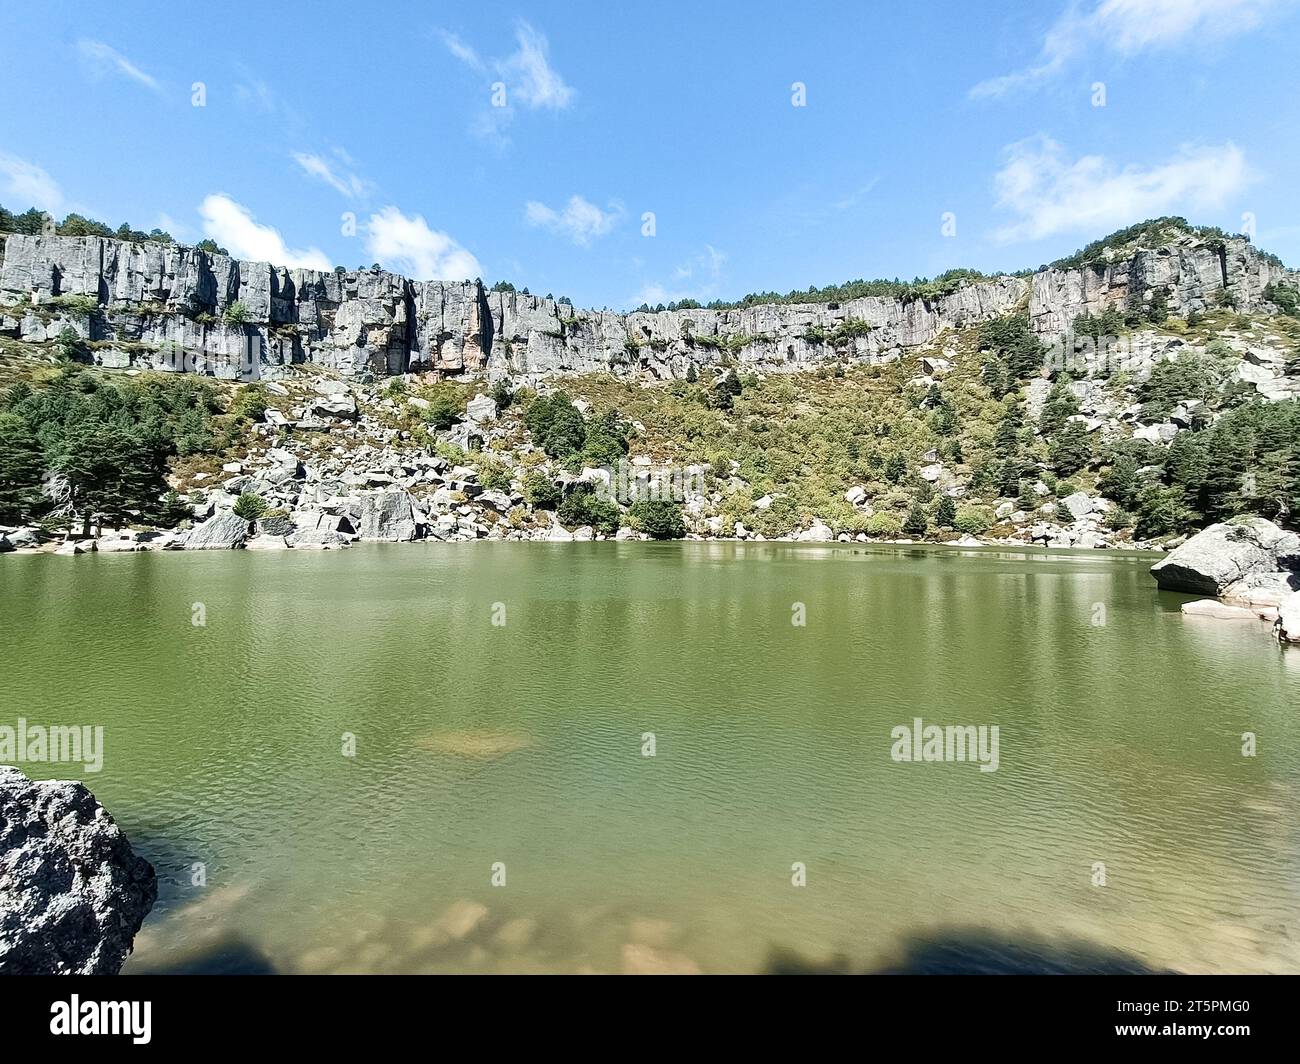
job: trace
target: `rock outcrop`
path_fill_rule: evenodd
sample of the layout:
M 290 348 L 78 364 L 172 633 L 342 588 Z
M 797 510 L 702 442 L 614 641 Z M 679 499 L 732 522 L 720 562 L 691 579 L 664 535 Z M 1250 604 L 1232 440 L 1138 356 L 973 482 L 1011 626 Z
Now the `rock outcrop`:
M 1287 574 L 1300 569 L 1300 535 L 1286 531 L 1264 518 L 1239 518 L 1229 522 L 1213 525 L 1196 534 L 1150 569 L 1161 589 L 1222 597 L 1231 596 L 1234 589 L 1272 574 Z
M 187 368 L 224 378 L 273 377 L 294 363 L 313 363 L 349 376 L 378 377 L 425 369 L 452 374 L 475 372 L 533 380 L 557 374 L 597 371 L 671 379 L 733 359 L 739 364 L 772 370 L 796 370 L 824 361 L 888 361 L 932 341 L 947 328 L 961 328 L 1026 306 L 1039 336 L 1058 336 L 1082 312 L 1098 313 L 1160 291 L 1176 315 L 1204 309 L 1226 295 L 1243 311 L 1260 307 L 1265 284 L 1298 278 L 1241 238 L 1213 241 L 1188 234 L 1168 244 L 1096 266 L 966 282 L 947 294 L 930 298 L 865 297 L 840 303 L 762 304 L 739 308 L 622 313 L 577 309 L 567 303 L 513 291 L 486 290 L 480 282 L 415 281 L 381 270 L 319 272 L 245 261 L 180 245 L 136 244 L 108 238 L 12 235 L 6 239 L 0 273 L 0 334 L 42 343 L 69 326 L 92 345 L 95 359 L 105 366 Z
M 16 769 L 0 765 L 0 974 L 117 974 L 131 949 L 134 938 L 158 896 L 153 866 L 133 853 L 125 834 L 84 785 L 70 781 L 33 782 Z
M 1300 592 L 1295 592 L 1281 604 L 1277 626 L 1278 637 L 1283 643 L 1295 643 L 1300 644 Z
M 184 550 L 212 550 L 237 549 L 244 546 L 249 534 L 249 521 L 229 511 L 223 511 L 196 527 L 185 537 Z

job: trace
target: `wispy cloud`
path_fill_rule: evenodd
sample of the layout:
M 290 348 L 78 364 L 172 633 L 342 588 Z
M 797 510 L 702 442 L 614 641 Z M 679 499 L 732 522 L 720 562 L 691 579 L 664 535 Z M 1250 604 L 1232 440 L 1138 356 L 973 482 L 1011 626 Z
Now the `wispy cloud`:
M 718 298 L 723 269 L 727 255 L 707 243 L 703 250 L 686 261 L 675 266 L 672 271 L 673 277 L 670 283 L 651 281 L 645 283 L 629 302 L 630 306 L 666 304 L 689 298 L 702 302 Z
M 1037 87 L 1061 72 L 1076 57 L 1097 44 L 1128 56 L 1147 50 L 1183 43 L 1190 37 L 1201 39 L 1236 35 L 1254 29 L 1270 11 L 1291 4 L 1295 0 L 1094 0 L 1089 8 L 1080 0 L 1072 0 L 1046 33 L 1037 62 L 1019 71 L 985 80 L 974 86 L 968 94 L 973 98 L 994 98 Z
M 476 257 L 447 234 L 430 228 L 421 215 L 406 216 L 396 207 L 390 205 L 371 215 L 366 226 L 366 248 L 373 259 L 390 270 L 403 273 L 417 280 L 466 280 L 481 276 L 483 271 Z
M 343 150 L 335 149 L 333 161 L 317 153 L 297 152 L 292 153 L 292 158 L 308 175 L 327 184 L 346 198 L 354 200 L 364 197 L 371 189 L 371 183 L 351 170 L 351 160 Z
M 327 271 L 333 267 L 329 259 L 319 248 L 296 249 L 288 247 L 278 230 L 268 225 L 258 224 L 248 209 L 225 194 L 213 194 L 206 197 L 198 208 L 205 235 L 229 249 L 233 257 L 270 263 L 279 266 Z
M 445 46 L 453 56 L 473 69 L 480 72 L 486 70 L 486 65 L 473 48 L 462 40 L 457 34 L 443 30 L 439 32 Z
M 621 218 L 624 212 L 621 204 L 611 203 L 608 211 L 603 210 L 580 195 L 573 195 L 562 209 L 557 210 L 537 201 L 529 201 L 525 208 L 525 220 L 530 226 L 539 227 L 564 235 L 580 246 L 588 246 L 592 240 L 608 233 Z
M 994 179 L 998 205 L 1017 219 L 996 231 L 994 237 L 1003 242 L 1033 240 L 1063 232 L 1077 231 L 1094 232 L 1120 227 L 1151 216 L 1219 208 L 1252 180 L 1243 152 L 1232 142 L 1217 146 L 1187 146 L 1168 161 L 1148 166 L 1119 166 L 1104 157 L 1093 155 L 1071 159 L 1062 145 L 1043 135 L 1008 146 L 1003 166 Z
M 504 101 L 487 102 L 475 112 L 469 127 L 471 134 L 501 151 L 508 147 L 510 139 L 506 131 L 515 119 L 516 105 L 528 111 L 562 111 L 570 107 L 576 98 L 577 92 L 550 63 L 548 39 L 529 23 L 521 19 L 515 23 L 516 50 L 503 58 L 486 58 L 456 34 L 440 30 L 441 39 L 448 52 L 479 76 L 498 79 L 505 88 Z
M 127 78 L 147 87 L 153 92 L 161 94 L 163 90 L 158 81 L 109 45 L 103 42 L 86 38 L 77 40 L 76 47 L 84 62 L 97 74 L 114 73 Z
M 33 207 L 52 213 L 61 212 L 67 205 L 61 188 L 51 175 L 38 165 L 16 156 L 0 153 L 0 199 L 8 208 L 17 212 Z
M 530 109 L 563 110 L 572 103 L 576 93 L 550 64 L 548 56 L 549 48 L 546 38 L 525 21 L 521 20 L 516 25 L 517 50 L 498 64 L 498 70 L 506 84 L 508 91 Z

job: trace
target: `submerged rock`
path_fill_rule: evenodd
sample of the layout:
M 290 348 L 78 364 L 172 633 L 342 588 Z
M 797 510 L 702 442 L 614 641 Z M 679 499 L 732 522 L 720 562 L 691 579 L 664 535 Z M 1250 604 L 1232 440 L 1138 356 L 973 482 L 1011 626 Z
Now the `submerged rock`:
M 1300 536 L 1283 530 L 1268 520 L 1256 517 L 1215 524 L 1196 534 L 1150 569 L 1161 589 L 1211 595 L 1221 597 L 1234 585 L 1249 578 L 1290 568 L 1300 562 Z
M 83 784 L 72 781 L 31 781 L 15 768 L 0 765 L 0 974 L 117 974 L 131 949 L 134 938 L 157 897 L 156 875 L 149 862 L 135 855 L 123 831 Z

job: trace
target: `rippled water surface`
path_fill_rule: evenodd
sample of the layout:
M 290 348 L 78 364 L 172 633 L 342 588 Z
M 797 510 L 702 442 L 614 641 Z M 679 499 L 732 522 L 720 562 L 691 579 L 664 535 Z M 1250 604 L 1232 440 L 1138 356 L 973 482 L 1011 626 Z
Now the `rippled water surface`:
M 104 725 L 105 768 L 85 779 L 160 873 L 160 897 L 126 970 L 433 971 L 867 970 L 1052 964 L 1196 971 L 1300 971 L 1300 651 L 1280 651 L 1261 624 L 1182 618 L 1182 596 L 1157 593 L 1140 556 L 805 545 L 485 543 L 362 547 L 343 552 L 158 554 L 0 559 L 1 721 Z M 919 716 L 927 722 L 999 725 L 1000 765 L 894 763 L 890 730 Z M 34 776 L 78 776 L 63 766 L 25 766 Z M 1258 757 L 1240 756 L 1245 731 L 1258 734 Z M 791 885 L 794 863 L 807 865 L 807 887 Z M 807 627 L 791 625 L 794 603 L 805 604 Z M 494 863 L 505 864 L 505 886 L 491 885 Z M 356 757 L 343 757 L 344 733 L 355 735 Z M 643 757 L 644 733 L 654 733 L 656 756 Z M 1106 886 L 1093 886 L 1095 863 L 1105 863 Z M 202 602 L 207 626 L 190 623 Z

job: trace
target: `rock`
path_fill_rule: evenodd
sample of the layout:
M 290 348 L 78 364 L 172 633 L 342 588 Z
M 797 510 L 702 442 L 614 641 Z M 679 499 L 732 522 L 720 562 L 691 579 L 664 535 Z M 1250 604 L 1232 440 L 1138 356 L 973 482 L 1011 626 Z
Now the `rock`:
M 1300 536 L 1283 530 L 1265 518 L 1237 518 L 1230 522 L 1212 525 L 1193 536 L 1150 569 L 1160 588 L 1220 597 L 1233 585 L 1250 577 L 1300 566 Z
M 1059 501 L 1073 520 L 1079 520 L 1089 515 L 1093 509 L 1093 502 L 1086 493 L 1079 491 Z
M 0 553 L 5 553 L 14 551 L 16 547 L 5 534 L 0 534 Z
M 291 535 L 297 529 L 293 521 L 288 515 L 276 514 L 278 515 L 261 518 L 256 523 L 256 529 L 259 535 L 265 535 L 283 537 Z
M 131 950 L 134 937 L 158 897 L 153 866 L 134 854 L 124 833 L 84 785 L 71 781 L 33 782 L 15 768 L 0 765 L 0 923 L 0 974 L 117 974 Z
M 14 548 L 33 548 L 39 546 L 41 540 L 36 528 L 20 527 L 6 533 L 5 537 Z
M 867 499 L 867 491 L 862 486 L 854 486 L 847 490 L 844 496 L 845 500 L 855 507 Z
M 244 544 L 244 549 L 251 550 L 278 550 L 289 549 L 290 545 L 284 536 L 266 533 L 257 535 L 246 540 Z
M 183 546 L 186 551 L 195 550 L 239 549 L 243 546 L 249 535 L 249 522 L 230 511 L 223 511 L 192 530 L 185 539 Z
M 351 546 L 351 540 L 348 536 L 336 531 L 324 528 L 312 528 L 297 531 L 287 539 L 288 545 L 295 549 L 339 549 Z
M 1016 510 L 1016 505 L 1010 501 L 999 504 L 995 511 L 995 518 L 998 520 L 1007 520 Z
M 468 420 L 477 423 L 494 420 L 498 417 L 498 410 L 496 401 L 488 395 L 478 395 L 468 401 L 466 411 Z
M 1266 606 L 1277 607 L 1287 600 L 1293 592 L 1300 591 L 1300 573 L 1280 572 L 1253 574 L 1229 586 L 1222 596 L 1226 601 L 1247 606 Z
M 1279 608 L 1279 618 L 1277 624 L 1277 630 L 1279 638 L 1282 642 L 1300 643 L 1300 591 L 1292 594 L 1290 598 L 1284 601 Z
M 357 415 L 357 407 L 355 399 L 350 395 L 343 395 L 338 397 L 316 400 L 311 407 L 312 412 L 323 416 L 344 419 L 355 419 Z
M 572 537 L 574 541 L 592 541 L 595 537 L 595 532 L 593 527 L 589 526 L 582 526 L 572 531 Z
M 684 955 L 658 950 L 647 945 L 636 943 L 629 943 L 624 945 L 622 952 L 622 973 L 628 975 L 695 975 L 702 974 L 698 965 L 692 960 Z
M 798 534 L 797 540 L 807 542 L 830 542 L 834 541 L 835 536 L 832 530 L 818 519 L 814 518 L 810 528 Z
M 360 539 L 394 542 L 408 542 L 417 538 L 421 531 L 410 496 L 404 491 L 369 494 L 362 497 L 358 526 Z
M 55 554 L 63 556 L 72 556 L 84 554 L 89 552 L 95 550 L 95 546 L 94 541 L 90 540 L 82 541 L 67 539 L 55 550 Z
M 970 535 L 964 535 L 952 543 L 953 546 L 962 547 L 979 547 L 984 545 L 982 541 Z
M 574 535 L 565 529 L 557 520 L 553 524 L 545 536 L 545 539 L 550 542 L 572 542 L 574 539 Z
M 618 529 L 615 535 L 615 540 L 620 542 L 640 539 L 638 533 L 629 527 L 623 526 Z
M 1257 611 L 1244 607 L 1224 604 L 1216 599 L 1202 599 L 1181 605 L 1181 612 L 1186 615 L 1208 617 L 1227 620 L 1259 620 Z
M 943 467 L 941 463 L 935 463 L 922 467 L 919 471 L 919 476 L 924 480 L 931 483 L 938 481 L 943 472 Z

